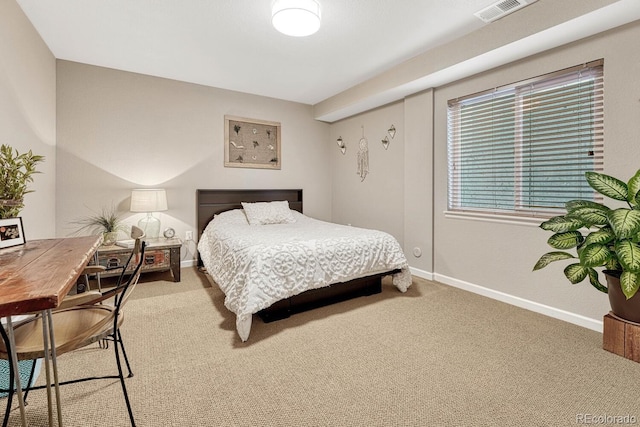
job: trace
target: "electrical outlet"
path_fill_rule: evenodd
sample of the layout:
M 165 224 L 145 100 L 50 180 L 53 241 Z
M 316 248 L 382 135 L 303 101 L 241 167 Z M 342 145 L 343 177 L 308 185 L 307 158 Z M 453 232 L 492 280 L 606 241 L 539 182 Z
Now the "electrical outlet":
M 186 231 L 186 235 L 185 236 L 187 241 L 189 241 L 193 240 L 193 231 L 189 230 L 190 231 Z

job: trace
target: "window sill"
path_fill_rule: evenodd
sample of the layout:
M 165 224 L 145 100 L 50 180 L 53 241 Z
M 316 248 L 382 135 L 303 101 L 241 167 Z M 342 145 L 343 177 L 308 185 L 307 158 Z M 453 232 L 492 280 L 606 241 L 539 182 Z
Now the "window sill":
M 512 215 L 495 214 L 491 213 L 452 211 L 447 210 L 443 212 L 446 218 L 471 220 L 478 221 L 500 223 L 507 224 L 531 226 L 537 227 L 543 222 L 552 217 L 531 217 Z

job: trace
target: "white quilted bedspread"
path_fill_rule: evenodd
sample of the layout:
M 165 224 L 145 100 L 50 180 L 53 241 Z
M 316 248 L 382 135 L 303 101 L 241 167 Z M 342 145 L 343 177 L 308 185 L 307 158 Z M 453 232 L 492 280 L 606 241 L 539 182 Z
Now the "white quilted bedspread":
M 328 285 L 394 269 L 401 269 L 393 277 L 393 284 L 404 293 L 412 282 L 407 261 L 397 240 L 385 232 L 340 225 L 316 220 L 294 211 L 296 222 L 289 224 L 249 225 L 243 210 L 239 209 L 218 214 L 208 225 L 200 239 L 198 247 L 204 266 L 225 294 L 225 306 L 236 315 L 236 327 L 242 341 L 246 341 L 249 336 L 253 314 L 281 300 L 310 289 L 324 287 Z

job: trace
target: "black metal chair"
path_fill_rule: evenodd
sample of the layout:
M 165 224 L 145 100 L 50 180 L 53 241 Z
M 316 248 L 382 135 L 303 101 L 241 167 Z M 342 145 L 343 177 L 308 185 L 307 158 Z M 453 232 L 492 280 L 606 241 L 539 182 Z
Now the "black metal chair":
M 133 376 L 120 331 L 120 327 L 123 321 L 122 310 L 139 279 L 141 267 L 144 261 L 145 243 L 139 241 L 144 235 L 137 227 L 133 227 L 132 236 L 136 236 L 136 244 L 124 266 L 115 286 L 103 292 L 90 291 L 68 297 L 52 312 L 56 354 L 61 355 L 101 340 L 113 341 L 118 375 L 83 378 L 60 382 L 61 385 L 105 378 L 119 379 L 121 384 L 131 424 L 135 426 L 134 417 L 126 387 L 122 368 L 120 350 L 128 371 L 128 378 Z M 38 314 L 14 325 L 15 347 L 18 360 L 33 360 L 35 369 L 35 360 L 45 356 L 42 332 L 42 316 Z M 15 392 L 13 370 L 10 369 L 10 377 L 6 409 L 3 423 L 3 427 L 7 426 L 13 396 Z M 0 345 L 0 357 L 12 363 L 8 337 L 4 327 L 0 327 L 2 338 Z M 25 387 L 25 400 L 29 390 L 41 389 L 47 386 L 30 387 L 30 382 Z M 132 271 L 128 267 L 135 258 L 135 266 Z

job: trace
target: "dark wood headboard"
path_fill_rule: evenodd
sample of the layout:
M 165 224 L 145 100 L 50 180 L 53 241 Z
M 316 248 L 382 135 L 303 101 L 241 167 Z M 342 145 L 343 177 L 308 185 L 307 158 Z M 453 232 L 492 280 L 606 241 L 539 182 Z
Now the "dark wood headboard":
M 197 236 L 199 238 L 207 225 L 213 218 L 217 214 L 229 210 L 242 208 L 241 202 L 253 202 L 288 201 L 290 208 L 302 213 L 303 204 L 302 199 L 303 192 L 302 189 L 270 189 L 260 190 L 230 189 L 219 190 L 215 189 L 198 189 L 196 198 L 197 205 L 196 209 L 197 215 Z

